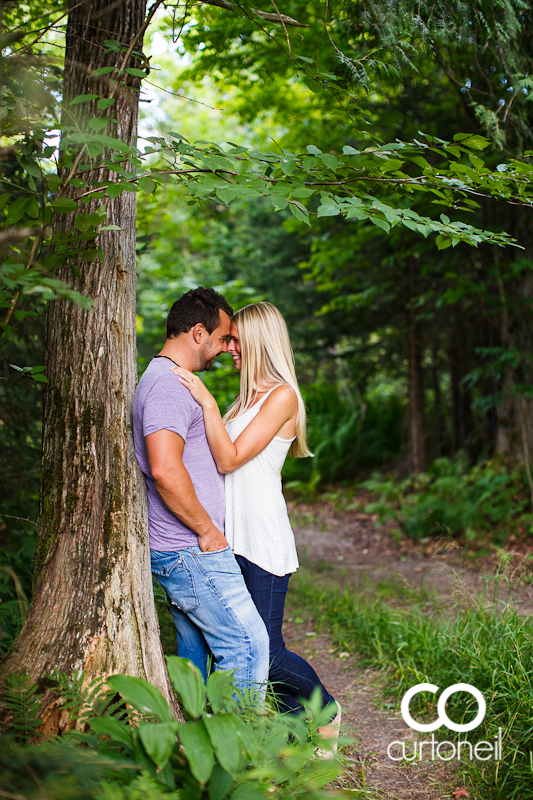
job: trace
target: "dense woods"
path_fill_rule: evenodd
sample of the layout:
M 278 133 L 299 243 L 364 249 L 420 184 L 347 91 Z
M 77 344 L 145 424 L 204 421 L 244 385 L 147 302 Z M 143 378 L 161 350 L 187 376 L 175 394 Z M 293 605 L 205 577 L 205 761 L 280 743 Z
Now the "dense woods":
M 532 318 L 533 282 L 532 184 L 533 124 L 530 54 L 531 8 L 520 0 L 495 5 L 487 2 L 306 2 L 242 4 L 146 2 L 7 2 L 1 7 L 0 280 L 0 541 L 2 549 L 0 624 L 3 680 L 12 671 L 37 675 L 85 669 L 88 678 L 117 671 L 147 679 L 172 698 L 160 647 L 147 565 L 144 494 L 132 450 L 130 415 L 136 380 L 135 321 L 139 372 L 162 346 L 166 311 L 181 292 L 199 284 L 216 287 L 236 307 L 264 298 L 278 306 L 289 325 L 309 414 L 313 459 L 291 460 L 284 469 L 287 490 L 310 500 L 335 483 L 353 487 L 379 469 L 370 488 L 385 503 L 396 480 L 415 492 L 421 472 L 430 481 L 448 476 L 449 495 L 440 495 L 420 524 L 402 523 L 411 535 L 484 531 L 519 509 L 518 532 L 531 527 L 533 428 Z M 238 379 L 222 357 L 207 381 L 223 408 L 234 397 Z M 478 516 L 449 515 L 466 482 Z M 62 723 L 57 691 L 49 690 L 44 718 L 52 731 Z M 487 481 L 495 508 L 476 505 Z

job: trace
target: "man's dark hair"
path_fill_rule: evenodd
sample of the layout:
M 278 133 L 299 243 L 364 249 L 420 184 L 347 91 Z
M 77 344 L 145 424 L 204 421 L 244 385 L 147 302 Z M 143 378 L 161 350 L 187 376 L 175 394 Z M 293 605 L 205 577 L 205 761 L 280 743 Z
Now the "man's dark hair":
M 171 308 L 167 318 L 167 338 L 173 338 L 182 333 L 187 333 L 195 324 L 202 323 L 209 335 L 218 327 L 220 318 L 220 309 L 231 317 L 234 311 L 222 295 L 212 289 L 201 286 L 187 292 L 175 302 Z

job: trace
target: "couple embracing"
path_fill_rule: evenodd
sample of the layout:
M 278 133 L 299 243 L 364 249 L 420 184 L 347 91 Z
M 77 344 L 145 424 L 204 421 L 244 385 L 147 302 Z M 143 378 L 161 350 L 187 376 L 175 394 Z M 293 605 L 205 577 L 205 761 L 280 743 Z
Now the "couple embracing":
M 287 455 L 307 456 L 305 408 L 297 384 L 289 338 L 283 318 L 275 307 L 265 302 L 250 304 L 235 314 L 224 298 L 213 290 L 200 287 L 186 293 L 173 304 L 167 319 L 167 339 L 160 353 L 152 360 L 139 382 L 133 409 L 136 454 L 147 485 L 152 572 L 165 589 L 176 628 L 179 655 L 192 661 L 206 677 L 211 660 L 215 669 L 235 670 L 235 684 L 240 690 L 263 689 L 270 680 L 280 713 L 299 713 L 303 708 L 298 698 L 308 698 L 318 686 L 324 707 L 331 705 L 331 723 L 318 731 L 333 740 L 339 732 L 340 707 L 305 660 L 286 649 L 282 634 L 283 609 L 290 576 L 298 567 L 296 549 L 281 489 L 280 471 Z M 241 376 L 239 393 L 223 419 L 213 396 L 194 373 L 211 369 L 218 354 L 229 351 Z

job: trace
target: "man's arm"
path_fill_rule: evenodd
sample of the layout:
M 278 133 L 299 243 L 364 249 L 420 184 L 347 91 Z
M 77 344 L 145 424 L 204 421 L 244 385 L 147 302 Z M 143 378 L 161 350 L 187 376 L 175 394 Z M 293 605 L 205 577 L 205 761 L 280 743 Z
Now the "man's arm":
M 184 440 L 176 433 L 163 429 L 146 436 L 145 440 L 150 468 L 157 490 L 169 510 L 198 536 L 198 544 L 203 552 L 221 550 L 229 544 L 224 535 L 214 524 L 198 499 L 188 472 L 183 463 Z

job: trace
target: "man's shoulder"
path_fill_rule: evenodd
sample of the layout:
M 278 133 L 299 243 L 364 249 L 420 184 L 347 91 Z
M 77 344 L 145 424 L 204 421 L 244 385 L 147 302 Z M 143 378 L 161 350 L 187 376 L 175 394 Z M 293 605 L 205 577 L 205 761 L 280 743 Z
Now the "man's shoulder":
M 181 405 L 185 404 L 194 407 L 199 407 L 189 391 L 179 380 L 177 376 L 172 372 L 167 359 L 162 359 L 159 363 L 155 358 L 148 366 L 141 378 L 137 390 L 137 394 L 144 404 L 152 400 L 170 402 Z

